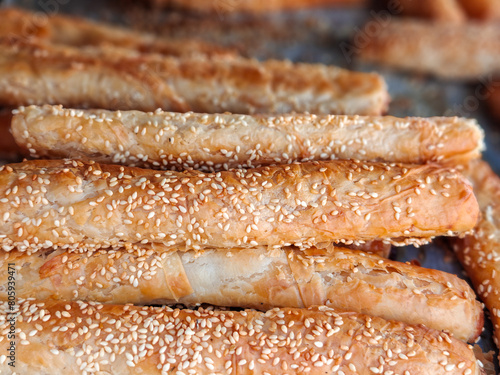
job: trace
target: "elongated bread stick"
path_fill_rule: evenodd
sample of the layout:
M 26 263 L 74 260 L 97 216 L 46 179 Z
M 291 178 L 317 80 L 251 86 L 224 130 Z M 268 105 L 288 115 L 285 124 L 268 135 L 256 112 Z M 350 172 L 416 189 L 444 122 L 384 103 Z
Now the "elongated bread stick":
M 40 104 L 60 104 L 68 106 L 114 109 L 133 109 L 151 111 L 159 108 L 181 112 L 192 111 L 200 112 L 267 113 L 306 112 L 312 113 L 378 115 L 385 110 L 388 100 L 387 88 L 382 77 L 376 74 L 351 72 L 337 67 L 311 64 L 295 64 L 285 61 L 271 61 L 261 62 L 241 57 L 232 58 L 195 56 L 189 57 L 176 57 L 134 53 L 129 50 L 108 47 L 76 48 L 43 44 L 33 41 L 4 41 L 0 43 L 0 103 L 13 105 Z
M 0 18 L 2 22 L 0 26 L 0 36 L 4 37 L 25 39 L 30 38 L 38 38 L 49 43 L 78 47 L 89 46 L 113 46 L 135 50 L 139 52 L 156 53 L 175 56 L 186 56 L 200 54 L 209 56 L 220 55 L 232 56 L 236 53 L 225 48 L 195 39 L 176 39 L 160 38 L 150 34 L 142 33 L 115 26 L 61 14 L 50 14 L 36 13 L 16 8 L 2 8 L 0 12 Z
M 237 0 L 230 0 L 198 1 L 188 0 L 147 0 L 157 7 L 170 7 L 199 12 L 214 12 L 223 15 L 227 13 L 240 12 L 262 13 L 272 11 L 301 9 L 305 8 L 324 7 L 340 5 L 343 6 L 360 6 L 369 2 L 366 0 Z
M 213 170 L 219 170 L 237 167 L 256 167 L 265 165 L 314 160 L 346 159 L 414 163 L 437 161 L 444 163 L 466 162 L 470 159 L 479 157 L 484 146 L 484 133 L 475 121 L 458 118 L 411 118 L 310 115 L 253 116 L 247 115 L 178 113 L 166 112 L 145 113 L 137 111 L 115 112 L 100 110 L 86 110 L 63 109 L 59 106 L 29 107 L 18 109 L 12 123 L 12 130 L 17 142 L 34 158 L 75 158 L 140 167 Z
M 399 374 L 480 374 L 481 370 L 470 346 L 446 334 L 420 326 L 412 326 L 349 312 L 341 312 L 325 307 L 305 309 L 274 309 L 265 313 L 255 311 L 181 310 L 164 307 L 141 307 L 75 302 L 55 302 L 21 301 L 15 327 L 18 331 L 15 353 L 15 369 L 9 366 L 10 357 L 1 356 L 0 371 L 4 374 L 70 375 L 97 372 L 115 374 L 260 374 L 282 373 L 291 374 L 323 374 L 327 373 L 362 374 L 391 372 Z M 0 351 L 9 354 L 10 311 L 8 302 L 0 304 Z
M 500 346 L 500 302 L 499 298 L 500 286 L 500 178 L 494 173 L 486 162 L 473 162 L 466 172 L 471 179 L 480 207 L 482 215 L 480 220 L 472 235 L 455 241 L 454 249 L 480 297 L 490 312 L 490 316 L 494 327 L 494 340 L 497 346 Z
M 284 246 L 293 244 L 305 248 L 322 243 L 364 241 L 379 239 L 399 245 L 425 242 L 437 235 L 452 235 L 473 229 L 478 219 L 478 207 L 470 185 L 457 171 L 430 164 L 418 166 L 346 161 L 316 162 L 213 173 L 157 171 L 67 160 L 44 161 L 40 160 L 8 165 L 0 168 L 0 237 L 3 250 L 19 249 L 29 251 L 56 246 L 93 249 L 151 244 L 174 246 L 177 250 L 222 247 Z
M 251 308 L 265 310 L 275 307 L 308 307 L 316 305 L 326 305 L 341 310 L 357 312 L 412 324 L 424 324 L 430 328 L 449 331 L 457 338 L 474 342 L 483 329 L 483 316 L 481 304 L 475 300 L 475 294 L 466 282 L 451 274 L 388 260 L 358 251 L 341 248 L 329 249 L 310 249 L 305 252 L 291 248 L 268 250 L 264 248 L 246 249 L 218 249 L 201 252 L 162 252 L 133 250 L 123 251 L 72 252 L 61 250 L 39 252 L 31 255 L 24 252 L 11 251 L 0 257 L 0 269 L 7 269 L 9 264 L 14 264 L 16 269 L 16 294 L 17 298 L 54 299 L 63 301 L 78 300 L 112 303 L 172 304 L 181 303 L 190 306 L 206 303 L 221 306 Z M 0 274 L 0 300 L 8 300 L 8 272 Z
M 474 80 L 482 76 L 490 76 L 500 71 L 500 25 L 492 23 L 478 23 L 472 22 L 461 25 L 415 20 L 400 20 L 392 19 L 377 33 L 366 38 L 367 44 L 361 47 L 353 46 L 351 52 L 359 53 L 360 58 L 366 61 L 405 70 L 430 74 L 441 78 L 450 79 Z M 360 35 L 366 35 L 366 31 L 362 31 Z

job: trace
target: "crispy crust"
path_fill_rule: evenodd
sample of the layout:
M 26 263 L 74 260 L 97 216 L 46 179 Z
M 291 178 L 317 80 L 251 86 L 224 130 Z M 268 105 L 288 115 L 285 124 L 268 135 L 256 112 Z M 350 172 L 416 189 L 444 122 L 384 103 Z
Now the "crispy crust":
M 179 39 L 159 38 L 153 35 L 130 30 L 102 23 L 93 22 L 82 18 L 58 14 L 50 15 L 35 13 L 15 8 L 2 8 L 0 12 L 0 18 L 2 22 L 0 26 L 0 37 L 17 38 L 25 39 L 30 38 L 36 38 L 51 43 L 77 47 L 92 46 L 112 46 L 134 50 L 143 53 L 156 53 L 174 56 L 187 56 L 201 54 L 208 56 L 235 56 L 234 52 L 216 45 L 194 39 Z
M 19 373 L 47 375 L 63 375 L 81 374 L 97 369 L 103 373 L 118 374 L 171 374 L 191 371 L 197 374 L 258 374 L 281 373 L 294 374 L 357 373 L 364 374 L 384 372 L 422 374 L 479 374 L 481 370 L 475 359 L 472 349 L 464 343 L 445 334 L 422 326 L 411 326 L 401 323 L 349 312 L 341 312 L 325 307 L 306 309 L 274 309 L 265 313 L 249 310 L 237 312 L 212 310 L 174 310 L 163 307 L 143 307 L 91 304 L 80 302 L 67 303 L 24 301 L 19 306 L 20 313 L 16 322 L 19 340 L 16 351 L 16 368 L 10 368 L 4 355 L 1 360 L 0 371 L 4 374 Z M 8 303 L 2 303 L 0 307 L 1 351 L 8 354 L 9 342 L 6 337 L 10 328 Z
M 360 35 L 367 39 L 367 44 L 358 50 L 362 60 L 405 70 L 429 74 L 442 78 L 471 80 L 496 73 L 500 70 L 500 26 L 493 23 L 479 23 L 471 22 L 461 25 L 405 19 L 401 20 L 392 19 L 374 35 L 370 34 L 368 39 L 365 34 L 369 31 L 362 31 Z
M 376 74 L 352 72 L 332 66 L 305 64 L 295 64 L 285 61 L 271 61 L 261 62 L 240 57 L 233 58 L 196 56 L 192 57 L 172 57 L 137 53 L 119 48 L 77 48 L 49 45 L 32 41 L 4 41 L 0 43 L 0 102 L 12 105 L 41 104 L 53 103 L 68 106 L 113 109 L 133 109 L 151 111 L 159 108 L 181 112 L 189 111 L 214 113 L 227 111 L 235 113 L 279 113 L 296 112 L 379 115 L 385 110 L 388 100 L 387 88 L 382 77 Z
M 365 0 L 240 0 L 236 1 L 230 0 L 198 1 L 194 0 L 146 0 L 156 7 L 166 7 L 177 8 L 191 11 L 216 13 L 222 15 L 229 13 L 238 12 L 263 13 L 263 12 L 285 10 L 294 10 L 306 8 L 323 7 L 340 5 L 343 6 L 359 6 L 364 5 L 369 1 Z
M 20 107 L 13 120 L 12 130 L 16 140 L 32 158 L 63 158 L 68 157 L 157 169 L 183 169 L 220 170 L 238 167 L 254 167 L 299 161 L 345 159 L 414 163 L 437 161 L 441 163 L 462 163 L 480 156 L 484 145 L 484 133 L 475 121 L 461 118 L 409 118 L 312 115 L 256 116 L 247 115 L 179 113 L 165 112 L 146 113 L 137 111 L 115 112 L 100 110 L 86 110 L 64 109 L 60 106 Z
M 110 303 L 169 304 L 181 303 L 190 306 L 206 303 L 214 305 L 265 310 L 275 307 L 307 307 L 323 305 L 346 311 L 351 311 L 412 324 L 423 324 L 431 328 L 450 332 L 459 339 L 474 342 L 483 329 L 482 307 L 475 299 L 475 294 L 466 282 L 451 274 L 387 260 L 380 257 L 342 248 L 328 249 L 310 249 L 305 252 L 291 248 L 271 250 L 261 247 L 249 249 L 222 249 L 208 250 L 201 253 L 187 252 L 124 251 L 72 252 L 61 250 L 39 252 L 32 255 L 15 251 L 7 252 L 0 259 L 1 269 L 7 270 L 9 262 L 16 265 L 16 298 L 54 299 L 62 301 L 78 300 Z M 0 277 L 0 300 L 8 301 L 8 275 L 5 271 Z
M 334 241 L 348 243 L 379 239 L 399 245 L 425 242 L 437 235 L 454 235 L 472 229 L 478 220 L 478 206 L 470 185 L 457 171 L 430 164 L 417 166 L 347 161 L 316 162 L 226 171 L 216 173 L 157 171 L 67 160 L 43 161 L 39 160 L 0 167 L 0 236 L 4 250 L 18 249 L 33 251 L 54 246 L 96 249 L 129 245 L 141 246 L 148 243 L 192 249 L 219 247 L 285 246 L 292 244 L 303 247 Z
M 464 11 L 456 0 L 399 0 L 399 8 L 403 14 L 407 16 L 427 18 L 443 22 L 462 23 L 466 21 L 466 16 Z
M 467 171 L 467 175 L 474 184 L 474 190 L 480 206 L 482 216 L 473 234 L 462 239 L 457 239 L 454 244 L 454 250 L 471 280 L 478 294 L 490 312 L 490 317 L 493 323 L 495 332 L 494 342 L 500 347 L 500 302 L 499 298 L 500 288 L 500 228 L 499 224 L 500 214 L 500 178 L 494 173 L 486 162 L 476 162 L 471 164 Z

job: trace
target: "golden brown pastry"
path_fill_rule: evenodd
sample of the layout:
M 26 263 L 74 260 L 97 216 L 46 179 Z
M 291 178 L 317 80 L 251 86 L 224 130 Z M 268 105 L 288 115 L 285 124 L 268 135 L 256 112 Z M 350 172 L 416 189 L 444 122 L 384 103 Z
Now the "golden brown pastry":
M 473 234 L 462 239 L 456 239 L 454 249 L 473 284 L 478 294 L 490 312 L 490 317 L 493 323 L 495 332 L 494 340 L 497 346 L 500 346 L 500 227 L 500 178 L 494 173 L 486 162 L 473 162 L 466 171 L 467 175 L 472 181 L 482 214 L 481 218 Z
M 22 107 L 17 110 L 12 123 L 12 130 L 16 140 L 31 157 L 42 158 L 63 158 L 68 157 L 158 169 L 183 169 L 220 170 L 237 167 L 251 167 L 299 161 L 345 159 L 414 163 L 423 163 L 431 161 L 454 163 L 466 162 L 470 159 L 479 157 L 484 146 L 484 133 L 475 121 L 461 118 L 411 118 L 316 115 L 256 115 L 207 114 L 162 112 L 148 113 L 133 111 L 78 110 L 46 105 L 42 107 Z
M 270 11 L 289 10 L 293 10 L 307 8 L 335 6 L 339 5 L 344 6 L 359 6 L 364 5 L 369 2 L 366 0 L 240 0 L 236 1 L 230 0 L 216 0 L 212 1 L 194 0 L 146 0 L 156 7 L 169 7 L 178 8 L 191 11 L 216 13 L 221 16 L 228 13 L 239 12 L 261 13 Z
M 104 47 L 78 48 L 46 44 L 34 41 L 10 41 L 3 39 L 0 43 L 0 103 L 7 105 L 50 104 L 61 104 L 66 106 L 153 111 L 158 108 L 180 112 L 193 111 L 199 112 L 270 113 L 307 112 L 311 113 L 377 115 L 385 110 L 388 100 L 387 88 L 382 77 L 376 74 L 351 72 L 334 66 L 306 64 L 295 64 L 285 61 L 271 61 L 261 62 L 241 57 L 236 58 L 195 56 L 187 57 L 160 56 L 156 54 L 140 54 L 128 49 Z
M 341 312 L 325 307 L 305 309 L 274 309 L 264 313 L 251 310 L 239 311 L 224 311 L 209 309 L 181 310 L 164 307 L 142 307 L 75 302 L 55 302 L 21 301 L 16 326 L 18 330 L 14 369 L 8 365 L 10 360 L 5 354 L 0 357 L 0 371 L 5 374 L 73 375 L 99 372 L 106 374 L 302 374 L 384 374 L 481 374 L 481 369 L 470 346 L 446 334 L 420 326 L 413 326 L 350 312 Z M 9 354 L 10 310 L 6 302 L 0 305 L 0 351 Z
M 457 0 L 463 8 L 467 13 L 469 17 L 477 19 L 486 20 L 498 20 L 500 17 L 500 0 Z
M 441 78 L 452 79 L 474 80 L 482 76 L 489 76 L 500 70 L 500 24 L 471 22 L 460 25 L 445 23 L 406 19 L 402 20 L 392 19 L 379 32 L 367 39 L 368 43 L 361 48 L 353 46 L 349 51 L 358 55 L 364 61 L 410 71 L 430 74 Z
M 472 229 L 478 220 L 478 207 L 470 184 L 455 170 L 432 164 L 422 165 L 367 163 L 351 161 L 313 162 L 252 169 L 239 169 L 214 173 L 159 171 L 70 160 L 40 160 L 7 165 L 0 168 L 0 242 L 4 250 L 18 249 L 28 251 L 53 247 L 95 249 L 149 244 L 173 247 L 178 250 L 223 247 L 287 246 L 294 245 L 304 248 L 334 241 L 348 244 L 378 239 L 398 245 L 424 243 L 437 235 L 456 235 Z
M 462 23 L 466 21 L 466 16 L 464 10 L 457 2 L 457 0 L 398 0 L 398 10 L 403 14 L 407 16 L 427 18 L 443 22 Z
M 88 20 L 82 18 L 59 14 L 50 14 L 36 13 L 16 8 L 1 8 L 0 13 L 0 37 L 27 39 L 28 38 L 37 38 L 50 43 L 77 47 L 92 46 L 99 46 L 106 47 L 112 46 L 134 50 L 147 53 L 156 53 L 174 56 L 186 56 L 200 54 L 208 56 L 232 56 L 236 54 L 225 48 L 195 39 L 176 39 L 160 38 L 153 35 Z
M 117 304 L 127 303 L 142 304 L 184 304 L 190 306 L 206 303 L 214 305 L 265 310 L 275 307 L 308 307 L 316 305 L 325 305 L 341 310 L 357 312 L 412 324 L 423 324 L 431 328 L 450 332 L 459 339 L 474 342 L 483 329 L 483 314 L 481 304 L 475 300 L 475 294 L 466 282 L 451 274 L 384 259 L 378 256 L 343 248 L 301 250 L 290 248 L 270 250 L 259 247 L 250 249 L 215 249 L 202 252 L 156 252 L 152 250 L 132 250 L 85 252 L 72 252 L 61 250 L 49 250 L 29 255 L 24 252 L 12 251 L 0 255 L 0 269 L 7 270 L 9 264 L 14 264 L 16 271 L 16 298 L 95 301 Z M 3 272 L 0 276 L 0 300 L 8 299 L 8 272 Z

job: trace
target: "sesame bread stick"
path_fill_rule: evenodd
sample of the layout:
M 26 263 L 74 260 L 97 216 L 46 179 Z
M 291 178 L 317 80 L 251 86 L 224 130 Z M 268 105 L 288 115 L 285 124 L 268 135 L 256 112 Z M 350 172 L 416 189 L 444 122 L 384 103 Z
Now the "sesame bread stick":
M 399 11 L 406 16 L 419 17 L 430 19 L 443 22 L 462 23 L 466 21 L 466 15 L 459 3 L 455 0 L 399 0 Z
M 178 39 L 160 38 L 154 35 L 80 18 L 61 14 L 42 14 L 16 8 L 1 8 L 0 15 L 1 22 L 0 27 L 0 37 L 27 39 L 32 38 L 37 38 L 51 44 L 57 44 L 77 47 L 92 46 L 98 46 L 107 47 L 112 46 L 125 48 L 145 53 L 155 53 L 174 56 L 186 56 L 200 54 L 209 56 L 218 55 L 232 56 L 236 53 L 225 48 L 195 39 Z
M 17 142 L 32 158 L 63 158 L 67 157 L 157 169 L 186 169 L 193 168 L 207 171 L 243 167 L 255 167 L 300 161 L 344 159 L 413 163 L 436 161 L 443 163 L 459 163 L 480 157 L 484 144 L 484 133 L 475 121 L 462 118 L 411 118 L 317 115 L 243 115 L 158 112 L 152 113 L 133 111 L 77 110 L 48 105 L 41 107 L 31 106 L 18 108 L 12 122 L 12 130 Z
M 18 249 L 28 251 L 54 247 L 94 249 L 157 244 L 182 250 L 224 247 L 286 246 L 295 245 L 304 248 L 333 241 L 348 244 L 378 239 L 398 245 L 427 243 L 434 236 L 459 234 L 474 228 L 478 218 L 478 207 L 470 184 L 454 170 L 431 164 L 421 165 L 366 163 L 351 161 L 312 162 L 244 170 L 239 169 L 215 173 L 159 171 L 70 160 L 35 161 L 0 166 L 0 243 L 4 250 Z
M 377 33 L 368 38 L 366 46 L 355 50 L 362 60 L 403 70 L 429 74 L 443 79 L 475 80 L 479 77 L 494 74 L 500 72 L 500 24 L 472 22 L 458 25 L 420 20 L 400 20 L 392 19 Z
M 482 214 L 481 218 L 472 235 L 454 241 L 454 250 L 472 282 L 479 296 L 489 310 L 494 329 L 494 340 L 496 345 L 500 347 L 500 301 L 499 297 L 500 287 L 500 179 L 492 170 L 486 162 L 473 162 L 465 173 L 472 181 Z
M 228 13 L 239 12 L 262 13 L 271 11 L 290 10 L 297 10 L 307 8 L 338 6 L 360 6 L 368 4 L 368 0 L 240 0 L 236 1 L 220 0 L 209 1 L 197 0 L 146 0 L 156 7 L 165 7 L 176 8 L 196 12 L 224 14 Z
M 153 111 L 158 108 L 180 112 L 192 111 L 214 113 L 220 112 L 247 113 L 277 113 L 300 112 L 339 114 L 379 115 L 385 110 L 388 100 L 387 87 L 382 77 L 377 74 L 353 72 L 336 67 L 317 64 L 296 64 L 286 61 L 273 60 L 262 62 L 241 57 L 232 58 L 195 56 L 187 57 L 160 56 L 156 54 L 138 54 L 122 48 L 97 47 L 77 48 L 46 44 L 34 41 L 8 41 L 4 39 L 0 44 L 0 102 L 17 106 L 31 104 L 61 104 L 66 106 Z
M 274 307 L 306 307 L 324 305 L 341 310 L 357 312 L 412 324 L 423 324 L 431 328 L 450 332 L 459 339 L 474 342 L 483 329 L 483 314 L 481 304 L 475 300 L 475 294 L 466 282 L 451 274 L 384 259 L 378 256 L 343 248 L 299 250 L 292 248 L 269 250 L 262 247 L 247 249 L 215 249 L 202 252 L 159 252 L 151 250 L 132 250 L 85 252 L 72 252 L 58 249 L 39 252 L 29 255 L 25 252 L 10 251 L 0 255 L 0 268 L 7 270 L 9 264 L 16 264 L 16 296 L 20 298 L 93 301 L 117 304 L 127 303 L 142 304 L 183 304 L 189 306 L 206 303 L 212 305 L 267 310 Z M 0 274 L 0 300 L 8 300 L 8 273 Z
M 95 303 L 22 300 L 14 312 L 20 311 L 14 326 L 18 330 L 15 354 L 15 368 L 8 366 L 10 360 L 5 354 L 0 357 L 0 370 L 2 374 L 74 375 L 96 372 L 121 375 L 136 374 L 313 374 L 337 373 L 342 374 L 380 374 L 384 373 L 405 374 L 482 374 L 471 347 L 447 334 L 421 326 L 415 326 L 350 312 L 342 312 L 326 307 L 304 309 L 284 308 L 260 312 L 252 310 L 232 311 L 207 309 L 187 310 L 172 309 L 168 307 L 140 307 L 128 305 L 103 305 Z M 9 354 L 10 310 L 7 302 L 0 303 L 0 351 Z

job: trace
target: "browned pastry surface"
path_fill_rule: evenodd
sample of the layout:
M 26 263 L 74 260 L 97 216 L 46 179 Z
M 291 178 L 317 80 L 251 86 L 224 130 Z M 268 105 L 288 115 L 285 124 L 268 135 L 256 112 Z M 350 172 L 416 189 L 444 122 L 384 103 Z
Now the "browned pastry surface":
M 147 0 L 157 7 L 170 7 L 199 12 L 209 12 L 221 15 L 234 12 L 244 12 L 259 13 L 271 11 L 289 10 L 318 7 L 334 6 L 338 5 L 347 6 L 359 6 L 364 5 L 369 1 L 365 0 L 240 0 L 236 1 L 228 0 L 216 0 L 212 1 L 194 0 Z
M 0 12 L 0 36 L 10 38 L 37 38 L 51 43 L 77 47 L 92 46 L 112 46 L 130 49 L 146 53 L 156 53 L 175 56 L 186 56 L 200 54 L 208 56 L 231 56 L 236 54 L 232 51 L 213 44 L 194 39 L 182 39 L 160 38 L 153 35 L 130 30 L 115 26 L 94 22 L 81 18 L 58 14 L 35 13 L 17 8 L 2 8 Z
M 430 74 L 442 78 L 472 80 L 482 76 L 488 76 L 500 70 L 500 25 L 492 23 L 471 22 L 459 25 L 445 23 L 406 19 L 400 20 L 393 18 L 379 32 L 367 39 L 369 44 L 359 49 L 360 57 L 365 61 L 405 70 Z
M 381 374 L 389 372 L 396 374 L 480 374 L 481 370 L 470 347 L 449 335 L 421 326 L 412 326 L 349 312 L 341 312 L 325 307 L 306 309 L 274 309 L 265 313 L 249 310 L 236 312 L 212 310 L 175 310 L 165 307 L 142 307 L 92 304 L 81 302 L 53 302 L 21 301 L 16 323 L 17 333 L 16 368 L 10 368 L 5 354 L 0 359 L 0 371 L 4 374 L 70 375 L 97 372 L 108 374 L 273 374 L 323 374 L 327 373 L 350 374 Z M 8 303 L 1 303 L 0 308 L 0 351 L 8 354 L 9 342 L 7 335 L 10 329 Z
M 444 22 L 463 23 L 466 19 L 466 15 L 464 9 L 457 2 L 457 0 L 398 0 L 398 9 L 403 15 L 415 17 L 421 17 Z
M 24 252 L 10 251 L 0 256 L 0 269 L 7 270 L 9 262 L 16 265 L 16 297 L 21 298 L 93 301 L 110 303 L 169 304 L 181 303 L 190 306 L 206 303 L 213 305 L 266 310 L 275 307 L 308 307 L 316 305 L 325 305 L 341 310 L 357 312 L 412 324 L 423 324 L 431 328 L 451 332 L 457 338 L 474 342 L 483 329 L 483 316 L 481 304 L 475 300 L 475 294 L 466 282 L 451 274 L 384 259 L 378 256 L 344 248 L 299 250 L 291 248 L 270 250 L 259 247 L 248 249 L 217 249 L 200 252 L 158 252 L 151 250 L 76 252 L 60 250 L 49 250 L 29 255 Z M 8 272 L 0 274 L 0 299 L 8 300 Z
M 424 243 L 435 236 L 460 234 L 473 228 L 478 220 L 478 207 L 470 184 L 455 170 L 432 164 L 422 165 L 407 165 L 347 161 L 313 162 L 252 169 L 239 169 L 214 173 L 160 171 L 67 160 L 39 160 L 0 167 L 0 237 L 3 250 L 19 249 L 33 251 L 54 246 L 95 249 L 149 244 L 175 247 L 179 250 L 224 247 L 284 246 L 293 244 L 304 248 L 331 241 L 348 243 L 379 239 L 399 245 Z
M 63 158 L 67 157 L 159 169 L 183 169 L 220 170 L 237 167 L 256 167 L 265 165 L 315 160 L 346 159 L 414 163 L 437 161 L 441 163 L 462 163 L 480 156 L 484 145 L 484 133 L 474 120 L 438 117 L 430 118 L 411 118 L 316 115 L 254 115 L 208 114 L 163 112 L 147 113 L 136 111 L 77 110 L 48 105 L 41 107 L 20 107 L 13 120 L 12 131 L 17 141 L 31 157 L 52 158 Z
M 454 248 L 456 253 L 472 282 L 478 294 L 490 312 L 490 316 L 494 326 L 494 341 L 498 347 L 500 343 L 500 225 L 500 178 L 494 173 L 486 162 L 473 162 L 467 170 L 467 176 L 471 178 L 480 207 L 482 216 L 472 235 L 455 241 Z
M 0 103 L 7 105 L 48 104 L 61 104 L 66 106 L 153 111 L 158 108 L 181 112 L 191 111 L 212 113 L 229 111 L 235 113 L 275 113 L 302 112 L 336 114 L 380 115 L 386 108 L 388 100 L 387 88 L 382 77 L 376 74 L 352 72 L 333 66 L 302 64 L 272 60 L 264 62 L 238 57 L 233 58 L 196 56 L 184 57 L 161 56 L 156 54 L 140 54 L 128 49 L 105 47 L 78 48 L 40 43 L 35 41 L 4 40 L 0 42 Z
M 467 13 L 469 17 L 484 20 L 498 20 L 500 17 L 500 0 L 457 0 L 463 8 Z

